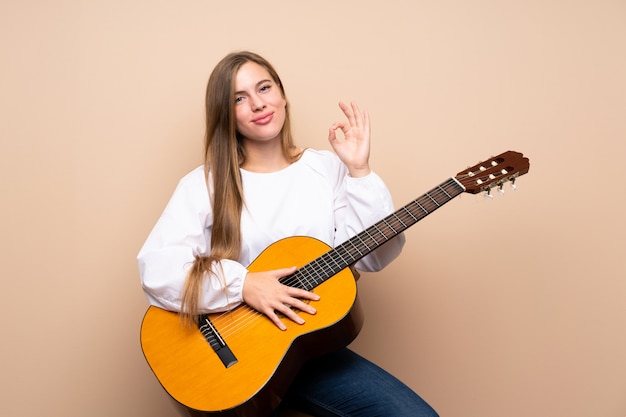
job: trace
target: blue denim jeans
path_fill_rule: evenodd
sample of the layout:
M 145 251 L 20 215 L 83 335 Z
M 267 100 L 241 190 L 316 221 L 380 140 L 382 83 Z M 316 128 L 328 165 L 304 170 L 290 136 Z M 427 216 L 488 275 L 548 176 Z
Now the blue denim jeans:
M 285 400 L 290 406 L 306 413 L 319 417 L 436 417 L 437 413 L 421 398 L 412 390 L 396 378 L 378 366 L 346 348 L 313 360 L 304 366 L 293 383 Z

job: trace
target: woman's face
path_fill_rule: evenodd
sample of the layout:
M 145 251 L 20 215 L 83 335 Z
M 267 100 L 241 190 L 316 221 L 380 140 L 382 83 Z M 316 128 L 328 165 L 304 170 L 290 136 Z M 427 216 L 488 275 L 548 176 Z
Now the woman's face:
M 235 100 L 236 128 L 239 134 L 248 140 L 265 141 L 280 140 L 280 135 L 286 116 L 286 101 L 282 96 L 280 88 L 272 78 L 266 69 L 254 62 L 247 62 L 240 67 L 235 78 Z

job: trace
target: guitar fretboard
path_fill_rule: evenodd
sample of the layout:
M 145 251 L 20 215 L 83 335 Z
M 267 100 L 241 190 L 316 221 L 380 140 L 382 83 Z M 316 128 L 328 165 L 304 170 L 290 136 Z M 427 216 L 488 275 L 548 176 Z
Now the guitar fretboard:
M 295 273 L 288 277 L 284 277 L 281 281 L 287 285 L 302 288 L 310 291 L 347 267 L 351 266 L 356 262 L 413 225 L 454 198 L 464 192 L 465 189 L 455 178 L 451 178 L 356 235 L 302 267 Z

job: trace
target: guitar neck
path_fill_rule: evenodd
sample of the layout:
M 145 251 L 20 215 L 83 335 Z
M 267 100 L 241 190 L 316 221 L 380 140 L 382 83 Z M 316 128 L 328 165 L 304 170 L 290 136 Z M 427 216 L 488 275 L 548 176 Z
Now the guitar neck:
M 345 268 L 350 266 L 422 219 L 465 191 L 465 187 L 453 177 L 428 192 L 356 235 L 302 267 L 293 276 L 298 279 L 284 281 L 305 289 L 310 290 L 321 284 Z

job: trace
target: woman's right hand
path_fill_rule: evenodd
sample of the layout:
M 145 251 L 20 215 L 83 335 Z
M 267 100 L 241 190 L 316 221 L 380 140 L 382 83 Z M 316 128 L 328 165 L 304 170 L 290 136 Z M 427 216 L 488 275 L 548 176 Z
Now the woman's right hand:
M 301 325 L 305 322 L 303 318 L 296 314 L 292 309 L 292 307 L 300 310 L 309 314 L 315 314 L 316 310 L 310 305 L 302 301 L 302 299 L 315 301 L 319 300 L 319 295 L 305 290 L 288 286 L 281 283 L 279 279 L 297 272 L 295 267 L 260 272 L 249 272 L 246 276 L 243 288 L 243 296 L 244 302 L 254 309 L 264 314 L 281 330 L 286 330 L 286 326 L 278 317 L 277 312 L 281 313 L 294 322 Z

